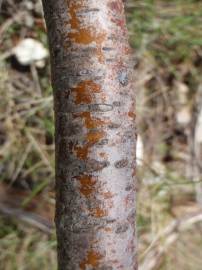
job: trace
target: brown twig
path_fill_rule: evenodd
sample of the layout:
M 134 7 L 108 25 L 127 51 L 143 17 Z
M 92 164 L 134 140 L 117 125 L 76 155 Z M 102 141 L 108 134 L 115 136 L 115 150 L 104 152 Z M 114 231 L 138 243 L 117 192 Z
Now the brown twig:
M 0 213 L 2 213 L 2 214 L 13 218 L 13 217 L 23 222 L 27 223 L 32 226 L 37 228 L 45 233 L 50 234 L 51 234 L 53 230 L 53 226 L 49 221 L 38 215 L 37 214 L 28 212 L 18 208 L 11 207 L 6 204 L 2 203 L 0 203 Z
M 140 266 L 140 270 L 157 270 L 160 266 L 163 260 L 165 254 L 169 247 L 176 242 L 180 234 L 180 233 L 184 232 L 188 229 L 195 224 L 199 222 L 202 222 L 202 213 L 201 211 L 187 218 L 183 218 L 179 220 L 175 220 L 168 225 L 163 231 L 159 233 L 151 244 L 145 252 L 144 254 L 145 256 L 143 263 Z M 163 239 L 165 239 L 164 244 L 159 245 L 159 242 Z

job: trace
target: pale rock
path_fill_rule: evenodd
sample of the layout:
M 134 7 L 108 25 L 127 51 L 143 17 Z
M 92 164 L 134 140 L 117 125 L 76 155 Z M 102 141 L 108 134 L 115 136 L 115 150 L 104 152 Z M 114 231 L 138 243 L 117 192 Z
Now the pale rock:
M 13 54 L 21 65 L 29 65 L 33 63 L 40 62 L 40 66 L 42 66 L 41 61 L 43 61 L 45 65 L 44 59 L 48 57 L 48 51 L 43 45 L 43 44 L 36 40 L 31 38 L 26 38 L 19 42 L 17 46 L 13 48 Z
M 179 124 L 185 126 L 189 124 L 191 120 L 191 115 L 190 108 L 187 106 L 183 106 L 176 114 L 176 119 L 178 123 Z

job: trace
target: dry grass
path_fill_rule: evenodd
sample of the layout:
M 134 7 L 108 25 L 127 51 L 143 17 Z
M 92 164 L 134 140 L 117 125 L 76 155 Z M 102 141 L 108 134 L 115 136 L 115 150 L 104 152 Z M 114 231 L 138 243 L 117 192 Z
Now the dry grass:
M 0 219 L 0 235 L 1 239 L 0 252 L 0 262 L 1 260 L 0 269 L 3 270 L 26 270 L 30 269 L 34 270 L 43 269 L 56 269 L 56 240 L 52 239 L 46 235 L 39 232 L 32 228 L 27 228 L 18 222 L 5 219 Z
M 201 269 L 200 249 L 202 248 L 201 233 L 201 220 L 191 224 L 187 230 L 181 230 L 176 226 L 172 228 L 173 220 L 178 225 L 182 221 L 198 217 L 202 211 L 196 201 L 196 175 L 194 169 L 196 165 L 196 159 L 194 151 L 194 133 L 198 109 L 201 105 L 199 99 L 202 83 L 201 75 L 202 69 L 202 5 L 199 1 L 189 0 L 185 1 L 181 0 L 164 1 L 156 0 L 131 0 L 128 4 L 128 21 L 131 37 L 131 42 L 135 50 L 134 74 L 136 80 L 138 128 L 144 147 L 144 156 L 142 165 L 138 167 L 139 196 L 138 207 L 139 259 L 143 270 L 168 270 L 172 269 L 191 270 Z M 5 214 L 10 209 L 9 218 L 2 215 L 0 222 L 0 269 L 4 270 L 49 269 L 56 269 L 55 236 L 50 234 L 48 229 L 45 233 L 35 228 L 36 222 L 41 222 L 40 215 L 50 221 L 50 214 L 43 206 L 48 205 L 52 210 L 54 206 L 54 141 L 53 136 L 54 132 L 51 89 L 49 82 L 49 63 L 42 69 L 20 67 L 9 54 L 16 42 L 26 37 L 34 37 L 46 45 L 46 36 L 40 11 L 39 1 L 26 1 L 22 0 L 17 4 L 12 0 L 3 4 L 3 14 L 0 18 L 0 60 L 4 59 L 0 65 L 0 152 L 0 174 L 1 178 L 0 187 L 0 194 L 7 194 L 0 197 L 0 210 Z M 178 120 L 184 110 L 190 118 L 184 124 Z M 16 207 L 21 210 L 22 216 L 27 218 L 16 218 Z M 15 191 L 15 196 L 7 196 L 11 193 L 9 186 Z M 28 3 L 32 3 L 32 9 L 28 8 Z M 199 173 L 197 182 L 202 179 Z M 149 268 L 153 261 L 153 268 Z M 35 207 L 40 203 L 41 207 Z

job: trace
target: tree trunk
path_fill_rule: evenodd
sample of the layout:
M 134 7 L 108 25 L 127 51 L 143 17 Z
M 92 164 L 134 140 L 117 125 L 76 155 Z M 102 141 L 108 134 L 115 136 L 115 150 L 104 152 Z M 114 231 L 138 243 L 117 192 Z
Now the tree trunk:
M 56 225 L 58 245 L 58 260 L 59 270 L 119 270 L 137 270 L 136 253 L 135 206 L 135 147 L 136 135 L 135 131 L 134 92 L 132 77 L 132 59 L 130 50 L 122 0 L 43 0 L 43 4 L 48 33 L 51 58 L 52 80 L 54 95 L 56 139 Z

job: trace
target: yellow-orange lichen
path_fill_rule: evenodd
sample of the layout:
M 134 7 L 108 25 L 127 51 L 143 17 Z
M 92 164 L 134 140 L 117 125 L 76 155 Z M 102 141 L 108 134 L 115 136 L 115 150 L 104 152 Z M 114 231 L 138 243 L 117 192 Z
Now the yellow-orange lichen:
M 107 216 L 107 210 L 99 207 L 96 207 L 98 208 L 93 209 L 91 213 L 94 217 L 99 218 Z
M 102 63 L 103 63 L 104 59 L 104 55 L 102 49 L 102 45 L 106 38 L 107 34 L 105 31 L 101 31 L 95 27 L 84 27 L 80 22 L 77 16 L 77 12 L 79 12 L 82 8 L 82 4 L 74 3 L 72 3 L 69 7 L 70 18 L 71 32 L 68 33 L 68 37 L 75 42 L 79 44 L 87 45 L 93 43 L 97 45 L 96 53 L 97 53 L 98 60 Z
M 129 117 L 134 118 L 136 117 L 136 113 L 135 115 L 134 111 L 129 111 L 128 114 Z
M 83 146 L 76 146 L 74 150 L 75 150 L 76 154 L 76 155 L 79 159 L 84 160 L 88 157 L 89 149 L 89 145 L 87 144 Z
M 96 182 L 95 178 L 94 178 L 91 176 L 85 175 L 81 175 L 83 176 L 78 177 L 78 179 L 80 183 L 81 187 L 80 186 L 80 191 L 83 195 L 87 197 L 94 191 Z
M 109 233 L 112 232 L 112 228 L 108 227 L 107 227 L 103 229 L 105 230 L 104 231 Z
M 79 30 L 74 32 L 69 33 L 69 38 L 73 39 L 76 43 L 81 44 L 87 45 L 93 42 L 94 42 L 98 45 L 96 46 L 101 46 L 101 45 L 105 38 L 106 34 L 104 33 L 100 33 L 96 35 L 96 29 L 91 27 L 91 29 L 80 28 L 76 30 Z
M 80 83 L 74 88 L 72 88 L 72 91 L 75 92 L 76 97 L 75 98 L 75 103 L 78 104 L 91 104 L 89 103 L 93 102 L 93 94 L 95 93 L 99 93 L 101 90 L 101 86 L 90 80 L 88 80 Z
M 90 267 L 95 268 L 99 266 L 100 260 L 101 260 L 103 256 L 99 253 L 93 250 L 92 250 L 88 252 L 87 256 L 80 264 L 80 268 L 83 270 L 87 269 L 87 266 L 92 266 Z
M 108 155 L 107 153 L 103 152 L 102 152 L 98 155 L 101 155 L 99 156 L 105 159 L 107 159 Z
M 109 191 L 107 192 L 105 192 L 101 195 L 103 195 L 104 199 L 111 199 L 114 195 Z
M 98 142 L 102 139 L 103 139 L 106 134 L 105 132 L 101 130 L 102 131 L 90 132 L 87 134 L 87 138 L 88 144 L 92 145 Z
M 86 136 L 86 143 L 82 146 L 76 146 L 74 149 L 78 158 L 83 160 L 87 159 L 90 147 L 97 143 L 102 139 L 103 139 L 106 133 L 104 131 L 100 131 L 92 132 L 90 131 Z
M 85 122 L 85 125 L 87 129 L 92 129 L 101 127 L 105 125 L 109 124 L 109 121 L 105 120 L 101 120 L 98 118 L 93 117 L 91 113 L 89 112 L 83 112 L 79 114 L 78 115 L 78 116 L 83 117 Z
M 132 177 L 135 177 L 136 175 L 136 168 L 134 168 L 132 172 Z M 135 162 L 134 161 L 134 163 L 135 163 Z
M 81 4 L 76 3 L 72 3 L 69 8 L 70 16 L 71 16 L 70 20 L 70 24 L 72 29 L 77 29 L 79 26 L 79 21 L 76 15 L 76 11 L 80 8 L 82 7 Z

